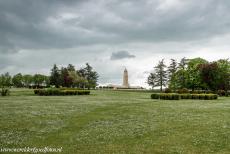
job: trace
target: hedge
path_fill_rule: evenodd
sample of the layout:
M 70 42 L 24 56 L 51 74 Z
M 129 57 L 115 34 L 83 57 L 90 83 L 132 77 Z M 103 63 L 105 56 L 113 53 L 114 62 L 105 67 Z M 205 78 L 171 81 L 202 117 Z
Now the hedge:
M 63 90 L 56 88 L 52 89 L 38 89 L 34 90 L 34 92 L 36 95 L 45 96 L 58 96 L 73 95 L 89 95 L 90 93 L 90 91 L 88 90 Z
M 154 99 L 171 100 L 179 100 L 180 99 L 180 95 L 179 94 L 169 93 L 155 93 L 151 95 L 151 98 Z
M 152 94 L 151 93 L 151 98 L 154 99 L 159 99 L 160 98 L 160 94 L 156 93 Z
M 167 93 L 155 93 L 151 95 L 151 98 L 154 99 L 170 100 L 188 99 L 192 99 L 205 100 L 213 100 L 218 98 L 218 95 L 216 94 L 183 94 Z

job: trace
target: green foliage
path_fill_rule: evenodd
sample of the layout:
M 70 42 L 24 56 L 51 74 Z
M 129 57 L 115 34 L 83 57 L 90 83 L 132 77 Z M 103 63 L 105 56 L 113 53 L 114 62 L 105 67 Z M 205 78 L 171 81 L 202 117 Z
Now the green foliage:
M 169 88 L 167 88 L 163 91 L 166 93 L 172 93 L 172 90 Z
M 40 74 L 35 74 L 33 77 L 33 81 L 35 85 L 39 87 L 43 85 L 43 84 L 47 85 L 47 79 L 48 77 L 44 75 Z
M 11 85 L 11 77 L 9 73 L 8 72 L 6 73 L 1 75 L 0 78 L 0 87 L 2 88 L 6 87 L 10 87 Z
M 160 60 L 162 61 L 159 61 L 158 65 L 155 67 L 154 68 L 155 73 L 154 71 L 154 73 L 150 73 L 150 74 L 148 78 L 148 84 L 153 87 L 157 86 L 161 86 L 160 87 L 161 92 L 163 90 L 163 86 L 166 86 L 167 82 L 167 74 L 166 69 L 165 71 L 166 65 L 164 63 L 164 59 Z
M 220 96 L 226 96 L 226 97 L 230 95 L 230 92 L 223 90 L 218 90 L 217 94 Z
M 33 76 L 29 74 L 26 74 L 25 76 L 24 74 L 22 78 L 23 86 L 28 88 L 33 82 Z
M 0 84 L 1 92 L 0 90 L 1 96 L 6 96 L 10 94 L 10 90 L 9 89 L 11 85 L 11 75 L 10 77 L 9 73 L 4 73 L 6 74 L 2 74 L 0 77 Z
M 179 100 L 180 99 L 180 95 L 179 94 L 169 93 L 153 93 L 155 94 L 151 94 L 151 99 L 155 99 L 170 100 Z
M 150 75 L 148 77 L 147 82 L 152 88 L 152 90 L 155 86 L 156 88 L 156 74 L 154 73 L 150 73 Z
M 167 100 L 179 100 L 180 99 L 180 95 L 178 94 L 171 93 L 165 94 L 167 93 L 161 93 L 160 95 L 160 99 Z
M 160 98 L 160 94 L 156 93 L 152 93 L 154 94 L 151 94 L 151 99 L 159 99 Z
M 55 85 L 55 87 L 71 87 L 86 88 L 90 89 L 91 88 L 95 88 L 97 84 L 98 76 L 97 72 L 92 70 L 94 69 L 87 63 L 86 62 L 86 67 L 78 70 L 74 69 L 76 68 L 71 64 L 70 63 L 67 67 L 63 67 L 59 70 L 57 66 L 55 64 L 51 71 L 50 82 L 51 85 Z
M 189 90 L 186 88 L 181 88 L 183 89 L 179 89 L 177 92 L 180 94 L 189 93 Z
M 53 85 L 58 88 L 61 84 L 61 76 L 60 71 L 55 63 L 53 67 L 51 70 L 50 81 L 50 85 Z
M 7 88 L 2 88 L 2 90 L 0 92 L 1 96 L 9 96 L 10 94 L 10 90 Z
M 34 94 L 42 96 L 58 96 L 73 95 L 89 95 L 90 93 L 90 91 L 88 90 L 76 90 L 65 88 L 67 89 L 52 88 L 48 88 L 50 89 L 38 89 L 34 90 Z
M 12 82 L 14 87 L 19 87 L 17 88 L 23 87 L 23 77 L 21 73 L 17 73 L 19 74 L 14 75 L 12 79 Z
M 186 88 L 192 91 L 199 90 L 205 90 L 214 91 L 216 94 L 217 90 L 220 90 L 229 91 L 230 89 L 230 63 L 229 59 L 221 59 L 217 61 L 212 62 L 208 62 L 207 60 L 201 58 L 197 58 L 191 59 L 182 58 L 178 64 L 177 64 L 176 60 L 172 59 L 166 74 L 164 71 L 165 66 L 163 60 L 159 62 L 159 63 L 155 68 L 154 73 L 151 73 L 148 78 L 148 84 L 153 88 L 157 86 L 160 86 L 161 91 L 162 90 L 162 86 L 167 87 L 168 87 L 173 90 Z M 166 85 L 165 80 L 167 80 L 167 84 Z
M 190 89 L 194 90 L 200 88 L 204 88 L 200 76 L 199 65 L 205 64 L 209 62 L 204 59 L 200 58 L 193 58 L 195 59 L 191 59 L 188 61 L 188 65 L 187 69 L 188 75 L 186 81 L 187 79 L 187 88 Z
M 176 89 L 178 86 L 176 81 L 176 77 L 177 65 L 178 65 L 175 59 L 171 59 L 171 61 L 170 66 L 169 66 L 167 71 L 168 73 L 168 82 L 169 88 L 174 89 L 172 90 L 176 90 Z
M 180 94 L 182 100 L 183 99 L 192 99 L 192 95 L 190 94 Z
M 91 88 L 95 88 L 97 85 L 98 77 L 99 77 L 97 72 L 93 70 L 93 68 L 87 63 L 86 62 L 86 67 L 81 69 L 78 71 L 79 75 L 85 78 L 86 80 L 85 84 L 84 85 L 84 89 L 85 87 L 89 89 Z
M 183 94 L 167 93 L 153 93 L 155 94 L 151 94 L 151 99 L 155 99 L 170 100 L 188 99 L 192 99 L 207 100 L 213 100 L 218 98 L 218 95 L 216 94 L 192 94 L 186 93 L 188 94 Z
M 217 61 L 218 69 L 218 88 L 219 90 L 223 90 L 227 91 L 230 90 L 230 63 L 229 59 L 221 59 Z

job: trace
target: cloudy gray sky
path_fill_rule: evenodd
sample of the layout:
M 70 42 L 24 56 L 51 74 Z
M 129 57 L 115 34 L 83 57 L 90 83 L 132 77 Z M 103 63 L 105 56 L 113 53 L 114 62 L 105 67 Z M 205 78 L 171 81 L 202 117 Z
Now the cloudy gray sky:
M 146 85 L 145 83 L 147 74 L 158 61 L 163 58 L 168 59 L 172 58 L 179 59 L 185 56 L 189 58 L 201 57 L 211 61 L 222 58 L 230 58 L 230 0 L 134 0 L 15 0 L 0 0 L 0 73 L 9 72 L 13 74 L 20 72 L 25 73 L 42 73 L 49 74 L 51 66 L 55 63 L 60 66 L 64 66 L 70 63 L 74 64 L 78 69 L 88 61 L 99 73 L 100 77 L 99 82 L 103 84 L 110 83 L 121 83 L 122 72 L 125 66 L 128 69 L 130 78 L 131 85 Z

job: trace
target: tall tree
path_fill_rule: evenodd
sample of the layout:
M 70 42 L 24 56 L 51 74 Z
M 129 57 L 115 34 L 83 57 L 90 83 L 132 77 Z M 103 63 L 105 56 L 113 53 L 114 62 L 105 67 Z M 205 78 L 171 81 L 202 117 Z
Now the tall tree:
M 39 87 L 43 85 L 44 83 L 45 85 L 46 80 L 46 76 L 41 74 L 35 74 L 33 77 L 33 81 L 37 88 L 38 87 Z
M 23 77 L 21 73 L 17 73 L 19 74 L 14 75 L 12 79 L 13 86 L 18 87 L 18 88 L 23 87 Z
M 171 61 L 170 66 L 169 66 L 167 71 L 168 73 L 168 83 L 170 89 L 171 87 L 174 91 L 177 87 L 176 80 L 176 74 L 175 74 L 177 70 L 177 63 L 175 59 L 171 59 Z
M 67 69 L 69 72 L 75 72 L 76 71 L 74 66 L 72 64 L 68 64 Z
M 218 89 L 227 91 L 230 90 L 230 63 L 229 59 L 221 59 L 217 61 L 218 69 L 219 78 L 218 81 Z
M 160 86 L 160 90 L 162 91 L 163 90 L 163 86 L 166 86 L 167 82 L 167 74 L 166 69 L 165 71 L 166 65 L 164 63 L 164 59 L 161 60 L 161 62 L 160 60 L 158 64 L 155 68 L 156 78 L 155 82 L 156 80 L 156 86 Z
M 9 94 L 9 89 L 7 88 L 10 88 L 11 84 L 11 77 L 9 73 L 8 72 L 6 73 L 1 75 L 0 78 L 0 84 L 1 92 L 0 92 L 2 96 L 10 95 Z
M 205 85 L 206 89 L 209 89 L 213 91 L 217 91 L 218 89 L 218 85 L 219 73 L 218 66 L 216 62 L 214 62 L 212 63 L 203 64 L 199 65 L 199 66 L 201 81 L 206 84 Z
M 56 65 L 55 63 L 53 67 L 51 70 L 50 81 L 50 85 L 53 85 L 58 88 L 61 84 L 61 76 L 60 71 Z
M 200 58 L 195 58 L 193 59 L 189 59 L 188 64 L 187 70 L 188 74 L 187 79 L 187 88 L 190 89 L 194 90 L 197 89 L 204 89 L 204 86 L 203 88 L 202 83 L 200 77 L 199 65 L 208 63 L 209 62 L 204 59 Z
M 1 88 L 10 87 L 11 85 L 11 79 L 12 79 L 9 73 L 8 72 L 6 73 L 1 75 L 0 80 L 0 86 Z
M 149 84 L 152 88 L 153 90 L 155 86 L 156 88 L 156 74 L 154 73 L 150 73 L 150 75 L 149 75 L 147 80 L 148 86 Z
M 25 74 L 27 75 L 23 75 L 22 80 L 23 84 L 25 87 L 29 87 L 33 82 L 33 76 L 29 74 Z
M 188 62 L 188 58 L 187 60 L 184 56 L 184 58 L 182 58 L 178 65 L 179 65 L 178 67 L 178 71 L 176 73 L 177 82 L 179 87 L 182 88 L 187 88 L 187 82 L 188 72 L 186 71 Z
M 87 81 L 86 86 L 88 89 L 93 88 L 95 88 L 97 84 L 98 78 L 99 77 L 97 72 L 93 70 L 93 68 L 87 63 L 86 62 L 86 67 L 83 69 L 81 69 L 77 72 L 81 75 L 80 76 L 84 77 Z
M 73 80 L 69 74 L 69 72 L 67 68 L 63 67 L 61 69 L 61 85 L 64 87 L 71 87 L 73 84 Z

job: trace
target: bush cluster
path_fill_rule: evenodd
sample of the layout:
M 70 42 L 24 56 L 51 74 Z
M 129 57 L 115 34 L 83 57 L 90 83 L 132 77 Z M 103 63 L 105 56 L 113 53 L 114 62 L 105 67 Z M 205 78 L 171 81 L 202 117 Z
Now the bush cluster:
M 160 94 L 160 99 L 165 100 L 179 100 L 180 99 L 180 95 L 179 94 L 169 93 L 165 94 L 164 93 Z
M 166 88 L 164 92 L 167 93 L 172 93 L 172 90 L 170 88 Z
M 179 100 L 180 99 L 180 95 L 179 94 L 169 93 L 155 93 L 151 95 L 151 98 L 154 99 L 171 100 Z
M 160 98 L 160 94 L 156 93 L 152 93 L 154 94 L 151 94 L 151 99 L 159 99 Z
M 6 96 L 10 95 L 10 90 L 5 88 L 2 88 L 1 92 L 0 90 L 0 95 L 2 96 Z
M 90 91 L 88 90 L 63 90 L 56 88 L 52 89 L 38 89 L 34 90 L 34 92 L 36 95 L 45 96 L 58 96 L 73 95 L 89 95 L 90 93 Z
M 219 98 L 218 97 L 218 95 L 216 94 L 180 94 L 181 99 L 194 99 L 207 100 L 211 100 Z
M 218 95 L 216 94 L 182 94 L 166 93 L 155 93 L 151 95 L 151 98 L 154 99 L 172 100 L 187 99 L 192 99 L 207 100 L 213 100 L 218 98 Z
M 218 90 L 217 93 L 219 96 L 227 96 L 225 97 L 230 96 L 230 92 L 223 90 Z
M 182 88 L 184 89 L 180 89 L 176 92 L 180 94 L 189 93 L 189 90 L 186 88 Z

